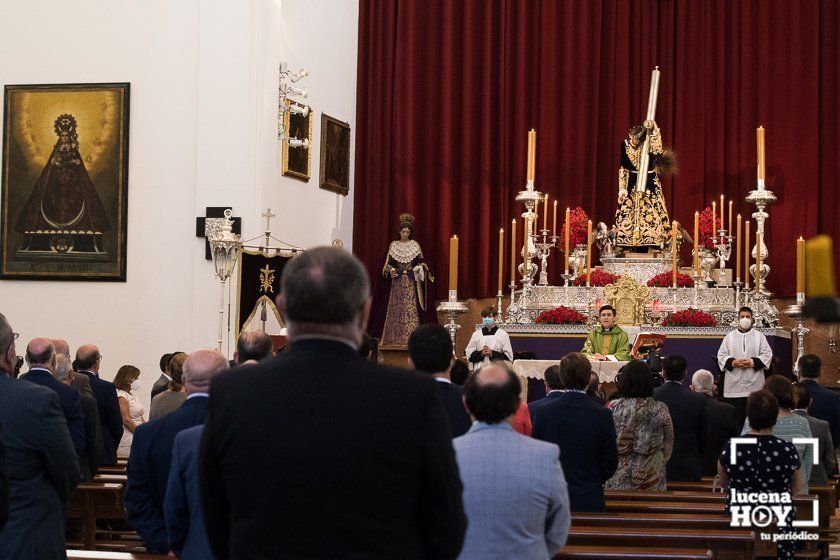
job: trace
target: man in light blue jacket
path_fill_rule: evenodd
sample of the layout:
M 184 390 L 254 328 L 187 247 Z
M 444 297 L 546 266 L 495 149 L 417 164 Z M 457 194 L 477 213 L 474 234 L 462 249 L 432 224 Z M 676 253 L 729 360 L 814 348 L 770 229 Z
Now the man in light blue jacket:
M 469 379 L 464 388 L 464 401 L 474 421 L 469 433 L 452 440 L 463 484 L 463 502 L 468 521 L 466 537 L 459 560 L 506 560 L 512 558 L 519 560 L 549 560 L 565 545 L 570 524 L 570 508 L 566 482 L 559 461 L 559 448 L 554 444 L 538 441 L 519 434 L 512 429 L 511 423 L 519 406 L 520 385 L 516 376 L 504 363 L 495 363 L 483 368 Z

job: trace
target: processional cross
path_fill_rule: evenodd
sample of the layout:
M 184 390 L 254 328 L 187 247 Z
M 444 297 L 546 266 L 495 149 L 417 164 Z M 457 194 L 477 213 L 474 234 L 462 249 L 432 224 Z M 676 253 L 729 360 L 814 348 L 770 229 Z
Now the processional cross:
M 267 249 L 270 244 L 271 231 L 270 226 L 270 222 L 272 218 L 277 216 L 272 212 L 270 208 L 266 208 L 268 209 L 260 215 L 266 220 L 265 237 L 265 245 Z

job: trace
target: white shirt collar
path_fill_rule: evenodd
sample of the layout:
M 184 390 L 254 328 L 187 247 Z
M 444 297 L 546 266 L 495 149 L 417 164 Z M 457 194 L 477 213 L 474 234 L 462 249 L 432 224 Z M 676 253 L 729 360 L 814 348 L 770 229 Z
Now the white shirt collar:
M 442 377 L 434 377 L 435 381 L 442 382 L 440 383 L 452 384 L 452 383 L 451 379 Z
M 172 381 L 172 377 L 165 373 L 162 373 L 163 377 L 165 377 L 168 381 Z
M 207 392 L 194 392 L 196 393 L 192 393 L 187 396 L 187 400 L 191 399 L 195 397 L 209 397 L 209 393 Z

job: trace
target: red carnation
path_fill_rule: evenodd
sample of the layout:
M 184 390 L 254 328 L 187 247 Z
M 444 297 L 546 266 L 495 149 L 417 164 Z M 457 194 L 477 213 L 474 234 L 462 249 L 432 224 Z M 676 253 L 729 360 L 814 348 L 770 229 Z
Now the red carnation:
M 590 286 L 597 287 L 603 287 L 616 282 L 620 277 L 620 275 L 613 274 L 599 269 L 592 269 L 590 277 Z M 586 286 L 586 273 L 584 272 L 572 281 L 572 285 L 577 286 Z
M 717 327 L 717 320 L 711 315 L 700 310 L 693 309 L 689 309 L 684 310 L 668 314 L 662 322 L 662 326 L 709 327 Z
M 673 287 L 673 271 L 670 272 L 664 272 L 656 275 L 646 282 L 648 287 Z M 694 282 L 691 276 L 683 273 L 677 273 L 677 287 L 687 288 L 690 287 L 694 287 Z
M 570 211 L 570 251 L 574 251 L 575 246 L 587 243 L 587 230 L 589 217 L 585 211 L 580 207 L 576 207 Z M 565 222 L 560 230 L 560 250 L 565 252 Z
M 563 306 L 554 309 L 544 311 L 538 314 L 535 320 L 536 323 L 545 324 L 585 324 L 587 320 L 586 316 L 573 309 Z
M 717 215 L 713 214 L 711 208 L 707 207 L 699 214 L 699 246 L 711 250 L 715 250 L 715 240 L 718 230 L 722 227 L 722 223 Z

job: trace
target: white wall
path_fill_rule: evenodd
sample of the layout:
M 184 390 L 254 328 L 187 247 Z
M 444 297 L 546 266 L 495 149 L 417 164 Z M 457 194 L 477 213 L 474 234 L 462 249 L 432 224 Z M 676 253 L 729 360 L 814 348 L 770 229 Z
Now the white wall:
M 358 4 L 349 0 L 247 0 L 147 0 L 141 2 L 30 0 L 24 2 L 0 1 L 0 84 L 107 82 L 131 82 L 127 283 L 0 281 L 0 308 L 21 335 L 17 352 L 22 355 L 27 341 L 36 336 L 65 337 L 74 349 L 87 341 L 99 345 L 103 354 L 103 376 L 110 379 L 122 363 L 136 364 L 143 371 L 141 396 L 148 408 L 148 391 L 159 374 L 158 359 L 163 352 L 214 346 L 217 326 L 218 290 L 211 263 L 204 260 L 204 242 L 194 237 L 195 216 L 203 215 L 205 206 L 233 205 L 236 215 L 244 217 L 244 237 L 256 237 L 264 228 L 260 214 L 267 205 L 278 215 L 272 227 L 278 238 L 305 247 L 328 243 L 337 236 L 351 247 L 352 193 L 347 198 L 317 189 L 321 111 L 354 124 Z M 304 65 L 312 74 L 301 84 L 308 87 L 315 116 L 312 178 L 308 184 L 280 176 L 280 148 L 276 137 L 277 65 L 283 59 L 296 69 Z

